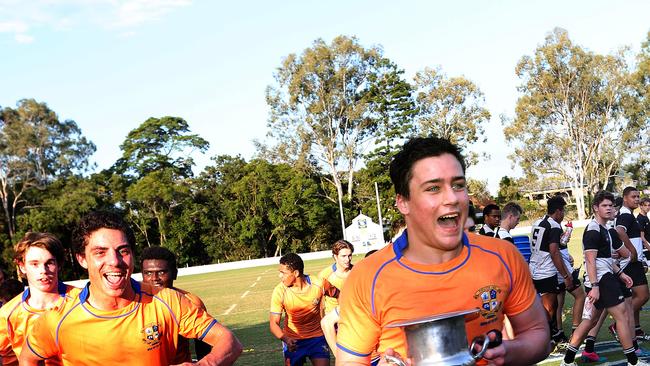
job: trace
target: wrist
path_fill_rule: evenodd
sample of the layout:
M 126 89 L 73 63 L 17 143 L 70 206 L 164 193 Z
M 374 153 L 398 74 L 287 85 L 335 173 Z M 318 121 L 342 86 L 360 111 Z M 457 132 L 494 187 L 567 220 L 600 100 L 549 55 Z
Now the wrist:
M 592 288 L 599 288 L 599 283 L 597 280 L 595 283 L 594 281 L 591 285 Z

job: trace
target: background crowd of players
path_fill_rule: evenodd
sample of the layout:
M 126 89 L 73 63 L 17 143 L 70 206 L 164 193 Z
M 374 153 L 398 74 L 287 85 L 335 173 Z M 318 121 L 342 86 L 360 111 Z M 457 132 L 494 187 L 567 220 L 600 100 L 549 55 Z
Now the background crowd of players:
M 302 365 L 308 360 L 315 366 L 330 364 L 330 350 L 335 353 L 337 365 L 387 365 L 384 355 L 410 357 L 403 330 L 388 325 L 425 316 L 476 308 L 478 314 L 465 320 L 468 340 L 487 336 L 490 345 L 478 365 L 529 365 L 546 358 L 552 349 L 565 353 L 562 365 L 574 365 L 578 349 L 586 339 L 582 359 L 587 362 L 603 360 L 594 350 L 596 334 L 609 313 L 614 321 L 608 327 L 620 343 L 629 365 L 648 365 L 638 358 L 647 356 L 638 343 L 650 339 L 640 327 L 639 312 L 649 295 L 645 273 L 648 267 L 643 252 L 650 250 L 649 198 L 640 199 L 637 188 L 625 188 L 619 208 L 612 193 L 600 192 L 593 199 L 593 218 L 583 234 L 584 258 L 571 258 L 567 246 L 572 230 L 562 230 L 566 203 L 560 195 L 548 199 L 547 214 L 532 225 L 531 257 L 527 264 L 514 245 L 511 230 L 517 226 L 523 209 L 514 202 L 501 207 L 488 204 L 483 211 L 484 224 L 476 235 L 474 218 L 465 183 L 465 164 L 458 148 L 445 139 L 418 138 L 408 141 L 390 164 L 390 173 L 396 192 L 396 205 L 404 217 L 405 229 L 385 248 L 352 266 L 353 245 L 342 239 L 332 245 L 333 262 L 314 277 L 304 273 L 304 264 L 300 256 L 291 252 L 281 257 L 279 267 L 281 281 L 272 292 L 269 321 L 270 333 L 281 341 L 284 365 Z M 15 247 L 15 264 L 28 285 L 25 290 L 19 280 L 4 280 L 0 287 L 0 353 L 3 365 L 89 365 L 232 365 L 243 350 L 235 335 L 209 315 L 199 297 L 173 286 L 177 273 L 175 255 L 162 247 L 145 248 L 141 259 L 143 282 L 133 281 L 135 239 L 129 226 L 115 213 L 95 212 L 83 218 L 73 233 L 72 245 L 78 263 L 88 271 L 89 283 L 81 289 L 60 283 L 57 276 L 64 263 L 64 250 L 58 239 L 49 233 L 28 233 Z M 571 334 L 568 338 L 561 325 L 566 292 L 574 297 Z M 578 273 L 584 262 L 583 290 Z M 200 361 L 192 362 L 191 347 Z

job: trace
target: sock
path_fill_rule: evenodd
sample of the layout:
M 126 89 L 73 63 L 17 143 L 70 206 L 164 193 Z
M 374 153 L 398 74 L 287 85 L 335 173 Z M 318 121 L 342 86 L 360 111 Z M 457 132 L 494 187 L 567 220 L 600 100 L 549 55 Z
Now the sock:
M 623 351 L 627 359 L 630 364 L 635 365 L 638 363 L 638 358 L 633 347 L 629 347 L 631 348 L 626 349 Z
M 633 347 L 635 351 L 639 349 L 639 347 L 638 343 L 636 339 L 634 339 L 633 342 Z
M 575 356 L 578 350 L 577 348 L 569 344 L 569 345 L 567 348 L 564 358 L 564 362 L 568 364 L 573 363 L 575 359 Z
M 584 347 L 585 352 L 592 353 L 594 352 L 595 346 L 596 337 L 588 336 L 587 338 L 586 336 L 585 349 Z

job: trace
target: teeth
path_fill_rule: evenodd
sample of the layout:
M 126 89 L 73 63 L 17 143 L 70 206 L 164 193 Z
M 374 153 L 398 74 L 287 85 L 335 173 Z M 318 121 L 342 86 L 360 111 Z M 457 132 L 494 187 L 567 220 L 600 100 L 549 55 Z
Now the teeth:
M 459 215 L 455 214 L 452 214 L 443 216 L 439 217 L 442 219 L 450 219 L 455 218 Z

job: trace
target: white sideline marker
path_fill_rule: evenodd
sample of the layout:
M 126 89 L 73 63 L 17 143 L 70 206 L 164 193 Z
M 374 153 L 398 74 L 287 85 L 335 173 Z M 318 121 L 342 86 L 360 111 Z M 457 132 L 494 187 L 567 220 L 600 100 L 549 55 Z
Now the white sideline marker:
M 221 315 L 227 315 L 235 308 L 237 304 L 233 304 Z
M 261 280 L 261 276 L 258 276 L 256 280 L 256 281 L 260 281 Z
M 248 291 L 248 290 L 244 292 L 240 298 L 244 299 L 243 298 L 251 291 Z
M 254 282 L 250 287 L 252 288 L 253 287 L 258 283 L 256 282 Z

